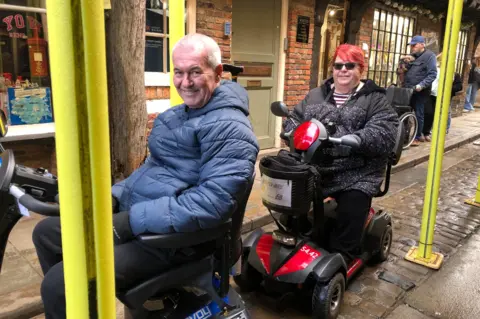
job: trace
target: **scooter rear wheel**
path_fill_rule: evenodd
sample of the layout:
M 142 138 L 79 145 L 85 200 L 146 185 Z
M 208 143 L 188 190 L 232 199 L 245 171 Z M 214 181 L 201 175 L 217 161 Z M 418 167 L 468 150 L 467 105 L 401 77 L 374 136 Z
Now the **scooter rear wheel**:
M 393 237 L 393 234 L 391 225 L 387 225 L 385 229 L 379 242 L 378 252 L 373 256 L 372 260 L 377 263 L 379 263 L 387 260 L 389 255 Z
M 342 303 L 345 290 L 345 278 L 343 274 L 338 273 L 327 283 L 323 283 L 317 282 L 314 289 L 312 297 L 312 319 L 333 319 L 337 318 L 340 312 L 340 308 Z

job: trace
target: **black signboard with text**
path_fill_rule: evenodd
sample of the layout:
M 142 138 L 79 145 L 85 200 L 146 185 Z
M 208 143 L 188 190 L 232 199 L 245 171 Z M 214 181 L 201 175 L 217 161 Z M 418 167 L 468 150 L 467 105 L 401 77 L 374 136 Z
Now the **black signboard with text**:
M 302 16 L 298 16 L 297 25 L 296 42 L 303 43 L 308 43 L 309 37 L 310 21 L 310 17 Z

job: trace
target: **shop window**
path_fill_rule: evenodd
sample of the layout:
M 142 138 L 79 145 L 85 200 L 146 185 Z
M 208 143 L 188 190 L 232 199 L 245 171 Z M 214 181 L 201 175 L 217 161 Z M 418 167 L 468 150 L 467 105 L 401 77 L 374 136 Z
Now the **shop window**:
M 468 35 L 467 31 L 463 30 L 461 30 L 459 34 L 458 42 L 457 46 L 455 64 L 455 72 L 460 73 L 458 74 L 463 75 L 463 72 L 465 64 L 465 60 L 467 48 L 467 43 Z
M 401 56 L 407 54 L 408 48 L 407 44 L 413 35 L 416 20 L 411 17 L 401 15 L 381 9 L 375 9 L 369 59 L 368 78 L 374 80 L 376 84 L 382 87 L 388 87 L 389 85 L 397 83 L 397 77 L 396 70 Z
M 45 11 L 45 1 L 37 0 L 9 0 L 0 2 L 0 78 L 1 108 L 6 113 L 11 125 L 48 123 L 53 121 L 53 113 L 50 86 L 51 86 L 48 53 L 48 36 L 47 21 Z M 16 8 L 8 7 L 15 4 Z
M 167 73 L 170 71 L 169 58 L 169 15 L 168 4 L 169 0 L 146 0 L 146 34 L 145 57 L 145 72 Z M 185 25 L 185 30 L 187 30 L 187 25 Z

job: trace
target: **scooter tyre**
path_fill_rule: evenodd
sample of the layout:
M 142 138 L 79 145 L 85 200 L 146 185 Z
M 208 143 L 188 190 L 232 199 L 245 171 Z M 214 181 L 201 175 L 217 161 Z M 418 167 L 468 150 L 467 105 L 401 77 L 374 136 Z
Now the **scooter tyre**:
M 327 283 L 316 282 L 312 297 L 312 319 L 334 319 L 338 317 L 343 300 L 345 289 L 345 278 L 343 274 L 338 273 Z
M 372 257 L 372 261 L 375 263 L 380 263 L 387 260 L 389 255 L 393 237 L 393 234 L 391 225 L 387 225 L 383 233 L 380 241 L 379 242 L 378 252 Z

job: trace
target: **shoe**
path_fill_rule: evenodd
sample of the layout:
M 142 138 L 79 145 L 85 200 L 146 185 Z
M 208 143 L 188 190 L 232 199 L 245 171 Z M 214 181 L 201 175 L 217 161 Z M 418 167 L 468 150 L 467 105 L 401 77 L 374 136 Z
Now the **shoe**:
M 417 139 L 416 139 L 412 142 L 411 146 L 420 146 L 421 142 Z
M 428 136 L 424 136 L 426 137 L 424 138 L 426 142 L 431 142 L 431 136 L 430 135 L 426 135 Z
M 425 140 L 426 140 L 424 136 L 423 135 L 420 137 L 416 138 L 416 140 L 418 140 L 420 142 L 425 142 Z

